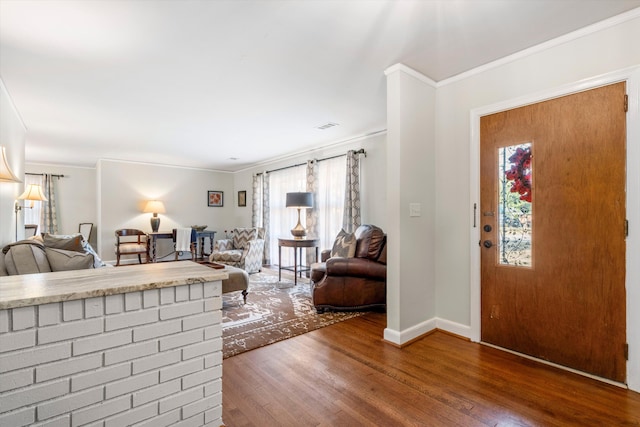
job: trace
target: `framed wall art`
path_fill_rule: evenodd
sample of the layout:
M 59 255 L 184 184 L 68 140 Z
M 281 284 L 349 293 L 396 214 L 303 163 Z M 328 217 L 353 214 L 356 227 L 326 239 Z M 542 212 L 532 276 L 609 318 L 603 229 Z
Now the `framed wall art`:
M 241 207 L 246 207 L 246 191 L 238 191 L 238 206 Z
M 211 207 L 222 207 L 223 205 L 223 191 L 208 191 L 208 206 Z

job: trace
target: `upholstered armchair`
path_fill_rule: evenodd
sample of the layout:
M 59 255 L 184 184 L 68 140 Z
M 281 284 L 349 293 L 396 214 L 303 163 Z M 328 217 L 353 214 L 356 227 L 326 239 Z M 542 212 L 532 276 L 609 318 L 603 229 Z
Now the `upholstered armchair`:
M 386 310 L 386 236 L 381 228 L 371 225 L 360 225 L 353 235 L 339 235 L 333 249 L 322 251 L 321 258 L 322 262 L 312 264 L 311 269 L 312 291 L 312 300 L 318 314 L 327 310 L 344 311 L 369 310 L 373 309 Z
M 240 268 L 244 270 L 248 273 L 253 273 L 261 271 L 264 251 L 264 228 L 237 228 L 232 231 L 233 237 L 230 239 L 218 239 L 215 243 L 213 251 L 209 257 L 210 261 Z
M 145 254 L 145 262 L 148 263 L 150 259 L 149 240 L 149 236 L 143 231 L 136 229 L 120 229 L 115 231 L 116 240 L 115 247 L 116 259 L 117 257 L 116 266 L 120 266 L 120 258 L 124 255 L 137 255 L 139 263 L 142 263 L 140 255 Z

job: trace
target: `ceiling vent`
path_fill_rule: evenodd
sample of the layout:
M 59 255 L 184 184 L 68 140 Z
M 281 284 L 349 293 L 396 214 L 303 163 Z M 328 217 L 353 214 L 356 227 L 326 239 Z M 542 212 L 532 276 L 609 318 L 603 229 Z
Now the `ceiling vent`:
M 337 123 L 329 122 L 327 123 L 316 127 L 317 129 L 322 130 L 328 129 L 339 125 Z

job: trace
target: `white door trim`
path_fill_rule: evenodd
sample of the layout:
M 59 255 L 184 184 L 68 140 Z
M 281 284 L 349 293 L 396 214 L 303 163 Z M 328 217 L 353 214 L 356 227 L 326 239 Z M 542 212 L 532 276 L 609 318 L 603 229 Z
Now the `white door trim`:
M 634 66 L 537 93 L 477 108 L 470 111 L 470 204 L 474 217 L 470 222 L 470 339 L 478 343 L 481 337 L 480 260 L 480 187 L 480 117 L 515 108 L 626 80 L 629 99 L 629 111 L 627 115 L 627 215 L 630 224 L 629 235 L 626 240 L 626 285 L 627 341 L 629 345 L 629 360 L 627 364 L 627 383 L 630 389 L 640 392 L 640 310 L 635 310 L 630 301 L 640 301 L 640 264 L 632 254 L 640 254 L 640 66 Z

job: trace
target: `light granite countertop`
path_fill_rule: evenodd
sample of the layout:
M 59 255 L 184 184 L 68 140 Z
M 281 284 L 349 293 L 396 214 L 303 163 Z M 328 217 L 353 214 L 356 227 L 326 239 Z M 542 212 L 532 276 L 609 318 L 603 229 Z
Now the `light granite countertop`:
M 190 261 L 179 261 L 114 267 L 47 273 L 0 277 L 0 309 L 6 309 L 109 295 L 175 286 L 223 280 L 228 278 L 227 272 L 206 267 Z

